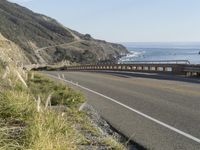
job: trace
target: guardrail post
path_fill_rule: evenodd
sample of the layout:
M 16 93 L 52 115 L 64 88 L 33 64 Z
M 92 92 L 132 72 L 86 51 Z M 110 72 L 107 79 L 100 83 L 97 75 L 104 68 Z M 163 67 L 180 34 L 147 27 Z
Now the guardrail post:
M 164 71 L 167 72 L 168 72 L 168 67 L 164 67 Z
M 184 75 L 185 74 L 186 76 L 186 72 L 184 72 L 184 66 L 186 65 L 173 65 L 172 68 L 172 73 L 175 74 L 180 75 Z

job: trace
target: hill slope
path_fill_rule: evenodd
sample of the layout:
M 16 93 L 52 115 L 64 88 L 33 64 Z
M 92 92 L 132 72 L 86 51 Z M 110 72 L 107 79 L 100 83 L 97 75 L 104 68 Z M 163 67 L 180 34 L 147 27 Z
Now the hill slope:
M 24 53 L 32 63 L 49 64 L 60 62 L 64 60 L 68 60 L 72 62 L 85 63 L 92 63 L 109 59 L 114 59 L 120 56 L 121 53 L 128 53 L 125 47 L 121 45 L 93 39 L 89 34 L 85 35 L 79 33 L 75 31 L 69 29 L 65 27 L 52 18 L 39 14 L 35 13 L 30 10 L 13 3 L 11 3 L 5 0 L 0 0 L 0 32 L 4 37 L 18 45 L 22 50 L 23 48 Z
M 22 49 L 14 43 L 11 41 L 7 39 L 0 34 L 0 60 L 5 61 L 3 62 L 8 62 L 13 63 L 18 66 L 22 66 L 22 64 L 30 64 L 30 62 L 24 54 Z

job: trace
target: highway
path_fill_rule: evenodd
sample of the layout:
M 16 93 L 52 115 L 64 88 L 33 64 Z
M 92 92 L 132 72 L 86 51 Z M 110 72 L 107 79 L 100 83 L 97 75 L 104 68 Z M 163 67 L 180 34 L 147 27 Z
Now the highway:
M 100 114 L 105 119 L 114 127 L 132 140 L 148 149 L 159 150 L 200 150 L 200 82 L 193 80 L 185 79 L 176 81 L 176 78 L 151 74 L 123 73 L 114 73 L 76 72 L 55 72 L 42 72 L 52 77 L 62 81 L 69 85 L 73 88 L 82 92 L 86 95 L 89 104 L 93 105 L 94 107 Z M 64 76 L 64 79 L 58 79 Z

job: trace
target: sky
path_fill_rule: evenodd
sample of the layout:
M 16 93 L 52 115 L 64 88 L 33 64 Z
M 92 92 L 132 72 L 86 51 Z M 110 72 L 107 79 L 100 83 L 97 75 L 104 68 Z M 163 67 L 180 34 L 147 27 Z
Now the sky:
M 102 39 L 113 42 L 200 42 L 200 0 L 9 0 L 29 8 L 34 11 L 55 18 L 65 26 L 85 34 L 87 33 L 91 34 L 95 38 Z

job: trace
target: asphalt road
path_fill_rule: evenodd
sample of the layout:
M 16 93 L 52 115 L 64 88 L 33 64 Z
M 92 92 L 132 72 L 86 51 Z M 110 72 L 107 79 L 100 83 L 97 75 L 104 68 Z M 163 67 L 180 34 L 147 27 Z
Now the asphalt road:
M 132 140 L 142 145 L 147 149 L 162 150 L 200 150 L 200 83 L 193 80 L 182 80 L 176 81 L 176 78 L 166 76 L 162 76 L 143 74 L 110 73 L 80 72 L 43 72 L 58 79 L 58 76 L 66 78 L 62 81 L 86 94 L 89 103 L 95 107 L 99 112 L 110 124 Z

